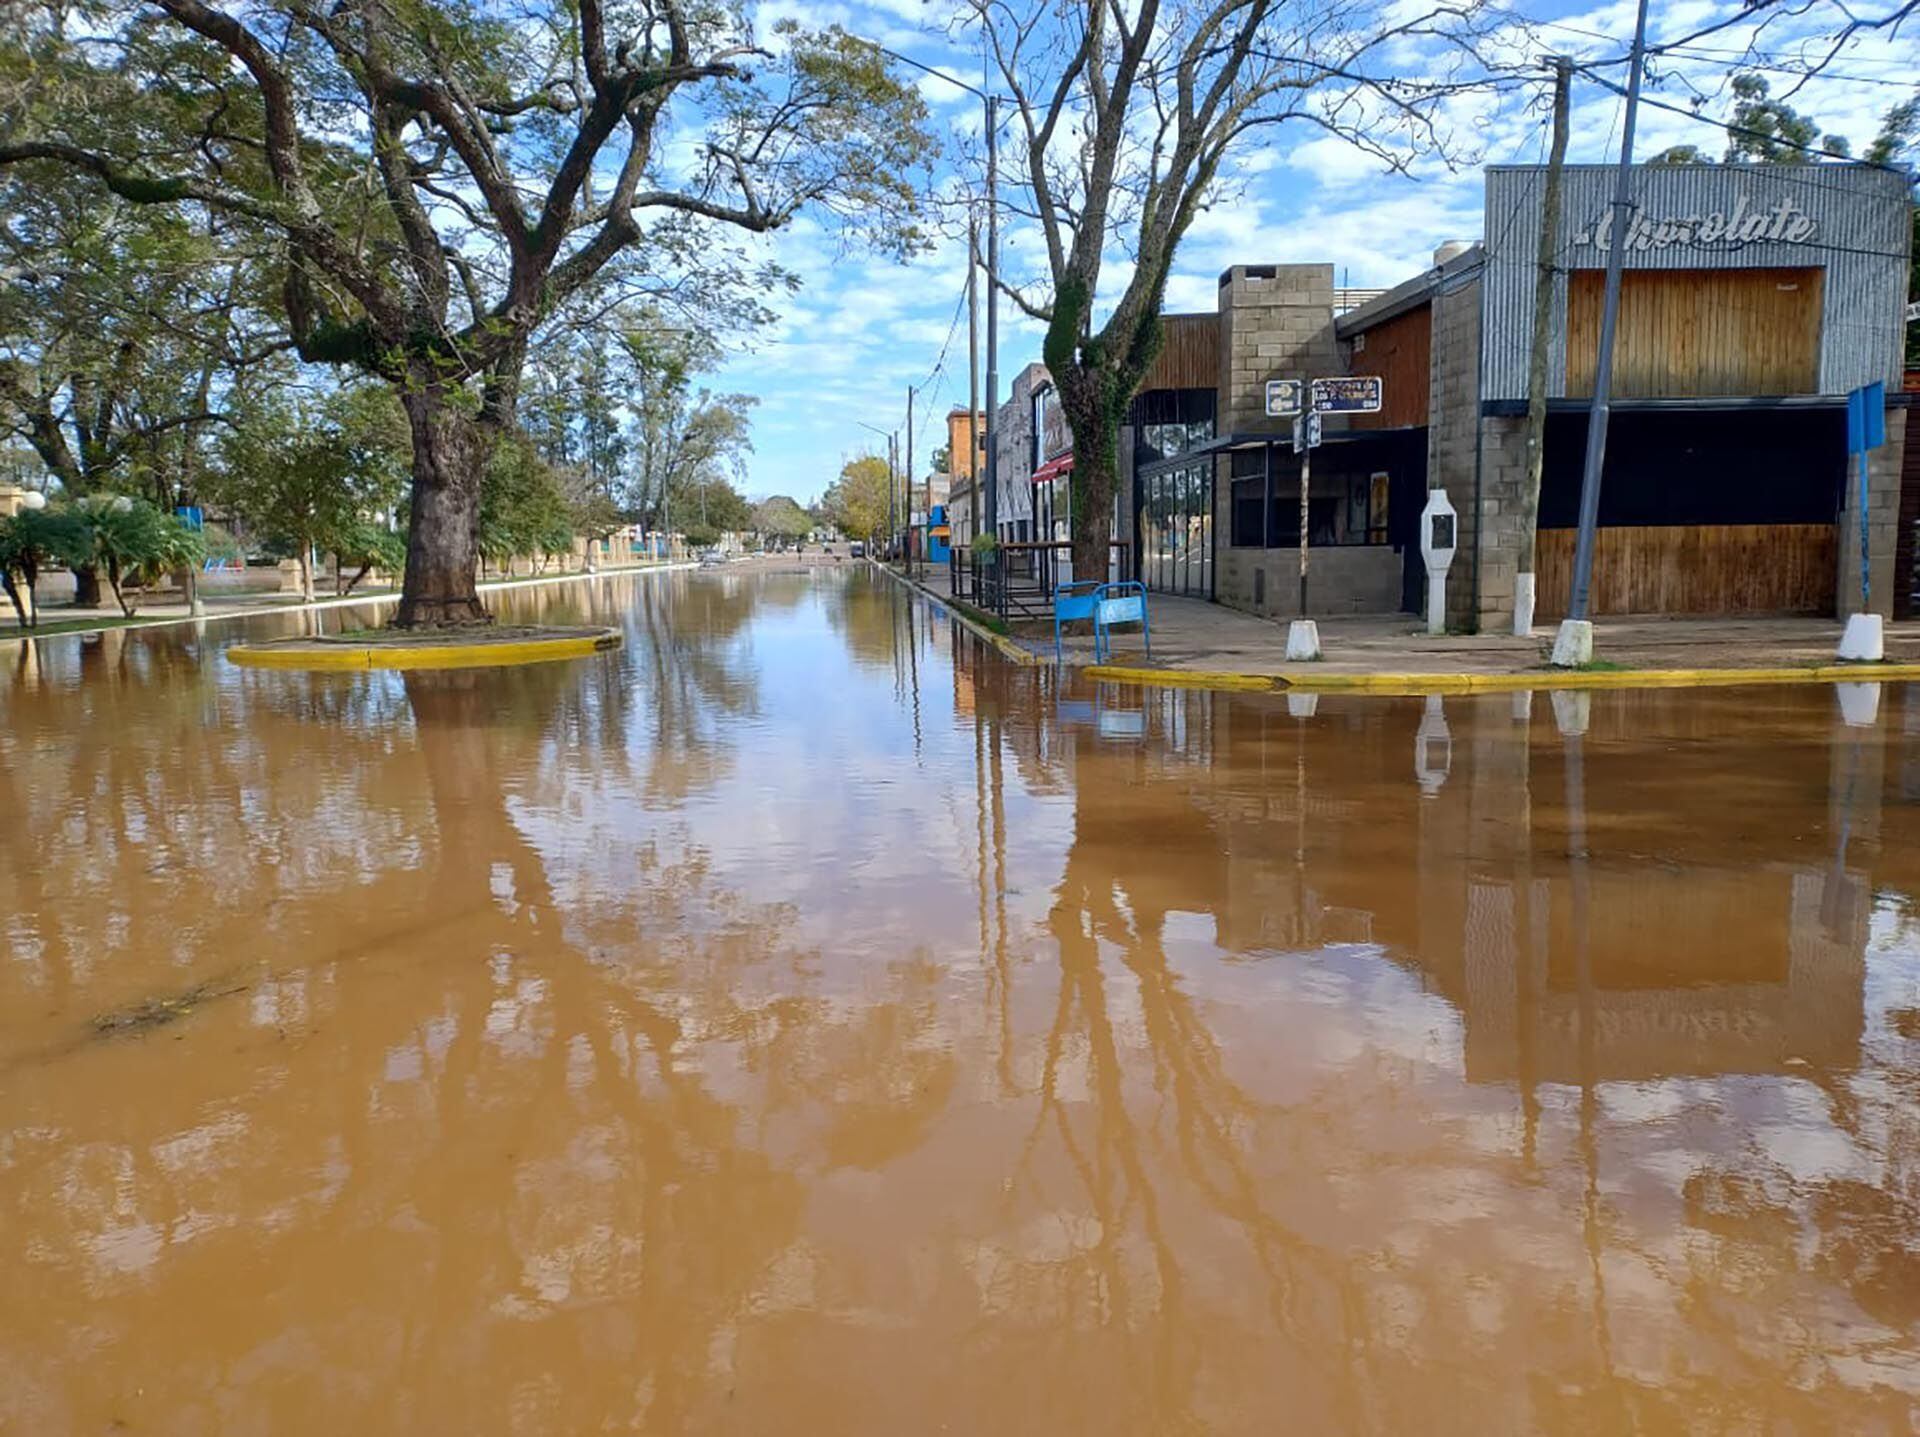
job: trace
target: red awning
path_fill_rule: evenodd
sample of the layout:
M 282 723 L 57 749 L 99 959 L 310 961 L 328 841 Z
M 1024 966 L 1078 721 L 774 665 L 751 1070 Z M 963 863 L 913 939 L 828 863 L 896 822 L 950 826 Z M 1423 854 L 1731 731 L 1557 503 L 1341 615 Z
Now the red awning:
M 1069 451 L 1044 463 L 1031 475 L 1031 482 L 1037 484 L 1050 481 L 1072 470 L 1074 459 L 1073 453 Z

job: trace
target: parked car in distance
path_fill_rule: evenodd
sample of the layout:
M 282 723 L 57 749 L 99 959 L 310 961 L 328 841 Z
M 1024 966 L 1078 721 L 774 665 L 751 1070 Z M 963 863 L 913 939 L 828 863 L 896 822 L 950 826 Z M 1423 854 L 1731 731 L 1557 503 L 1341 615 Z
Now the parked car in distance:
M 852 541 L 849 546 L 849 556 L 853 558 L 861 558 L 865 556 L 865 546 L 863 542 L 859 541 Z

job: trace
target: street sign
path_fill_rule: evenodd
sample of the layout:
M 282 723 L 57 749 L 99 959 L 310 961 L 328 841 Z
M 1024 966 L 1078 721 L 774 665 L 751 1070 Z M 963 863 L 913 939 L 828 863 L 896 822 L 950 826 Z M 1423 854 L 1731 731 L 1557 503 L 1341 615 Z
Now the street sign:
M 1319 413 L 1372 413 L 1381 411 L 1383 403 L 1383 380 L 1377 376 L 1346 376 L 1312 380 L 1312 409 Z
M 1309 415 L 1296 417 L 1294 421 L 1292 446 L 1293 452 L 1297 454 L 1319 446 L 1323 437 L 1323 422 L 1321 416 L 1317 413 Z
M 1886 442 L 1885 427 L 1885 386 L 1881 381 L 1851 390 L 1848 396 L 1848 451 L 1857 454 L 1882 446 Z
M 1265 412 L 1267 417 L 1290 417 L 1298 414 L 1302 407 L 1302 381 L 1298 379 L 1273 379 L 1266 382 L 1265 395 Z

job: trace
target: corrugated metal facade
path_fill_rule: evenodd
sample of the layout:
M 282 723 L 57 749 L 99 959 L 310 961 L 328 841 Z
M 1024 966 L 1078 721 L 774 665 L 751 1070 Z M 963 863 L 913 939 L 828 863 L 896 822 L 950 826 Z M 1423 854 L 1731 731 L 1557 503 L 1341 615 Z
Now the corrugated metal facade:
M 1628 269 L 1726 269 L 1810 266 L 1825 269 L 1824 313 L 1819 340 L 1819 392 L 1837 395 L 1878 378 L 1897 388 L 1900 374 L 1911 229 L 1907 187 L 1899 174 L 1862 166 L 1818 165 L 1685 165 L 1642 167 L 1635 171 L 1636 219 L 1623 260 Z M 1482 385 L 1483 399 L 1524 400 L 1545 169 L 1491 166 L 1486 173 L 1486 246 L 1488 252 Z M 1567 166 L 1558 244 L 1561 265 L 1570 270 L 1606 266 L 1614 166 Z M 1564 274 L 1557 280 L 1549 393 L 1566 394 L 1567 283 Z

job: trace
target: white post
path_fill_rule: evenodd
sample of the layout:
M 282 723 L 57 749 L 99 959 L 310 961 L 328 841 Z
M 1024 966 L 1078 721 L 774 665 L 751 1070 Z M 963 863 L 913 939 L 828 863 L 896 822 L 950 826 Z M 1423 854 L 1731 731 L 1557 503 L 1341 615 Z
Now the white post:
M 1421 550 L 1428 580 L 1427 623 L 1429 635 L 1443 635 L 1446 631 L 1446 578 L 1457 549 L 1457 513 L 1443 488 L 1432 489 L 1421 517 Z

